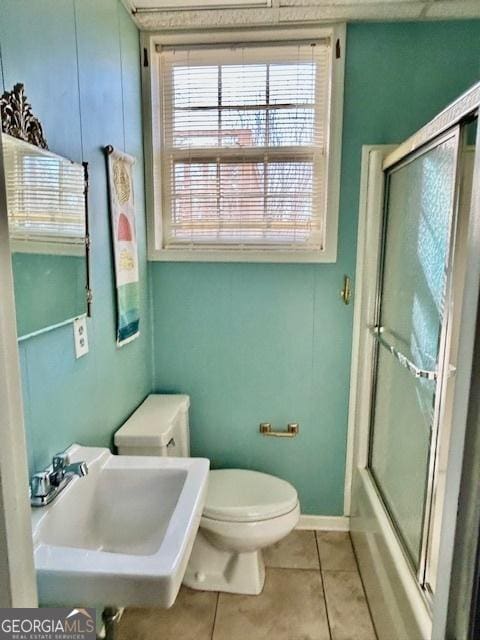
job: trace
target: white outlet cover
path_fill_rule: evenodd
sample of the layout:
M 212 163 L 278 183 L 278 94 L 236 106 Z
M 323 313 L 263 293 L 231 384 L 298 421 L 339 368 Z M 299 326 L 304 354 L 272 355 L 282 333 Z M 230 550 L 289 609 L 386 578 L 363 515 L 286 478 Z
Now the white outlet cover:
M 73 320 L 73 326 L 75 346 L 75 354 L 77 359 L 87 354 L 89 350 L 87 328 L 86 316 L 82 316 L 77 318 Z

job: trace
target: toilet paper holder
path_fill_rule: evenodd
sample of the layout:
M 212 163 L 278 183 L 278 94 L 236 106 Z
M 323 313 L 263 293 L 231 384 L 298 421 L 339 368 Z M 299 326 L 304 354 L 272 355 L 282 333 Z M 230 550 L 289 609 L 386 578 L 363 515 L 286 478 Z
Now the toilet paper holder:
M 296 436 L 299 432 L 299 423 L 288 423 L 286 431 L 278 431 L 273 429 L 271 423 L 260 423 L 259 430 L 261 434 L 265 436 L 282 437 L 292 438 Z

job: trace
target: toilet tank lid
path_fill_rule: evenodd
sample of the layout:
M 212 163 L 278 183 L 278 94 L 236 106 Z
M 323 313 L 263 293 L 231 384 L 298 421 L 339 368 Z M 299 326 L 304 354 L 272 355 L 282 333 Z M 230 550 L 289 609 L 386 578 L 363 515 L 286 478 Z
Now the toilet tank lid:
M 179 413 L 187 411 L 190 405 L 189 395 L 177 394 L 150 394 L 115 434 L 114 441 L 117 447 L 151 447 L 166 446 L 172 437 L 174 425 Z

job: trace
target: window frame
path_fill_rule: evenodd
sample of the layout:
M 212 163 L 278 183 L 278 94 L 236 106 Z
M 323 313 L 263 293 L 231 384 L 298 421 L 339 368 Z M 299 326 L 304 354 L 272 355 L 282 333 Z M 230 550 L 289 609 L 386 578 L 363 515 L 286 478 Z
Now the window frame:
M 333 263 L 337 258 L 342 134 L 346 28 L 344 23 L 313 28 L 282 28 L 251 30 L 189 32 L 183 33 L 142 33 L 141 39 L 142 53 L 142 76 L 144 119 L 144 147 L 146 172 L 147 246 L 149 261 L 210 262 Z M 282 43 L 329 38 L 332 44 L 332 59 L 330 81 L 330 96 L 329 107 L 330 119 L 327 142 L 328 148 L 328 160 L 326 168 L 326 200 L 324 247 L 320 250 L 247 248 L 242 250 L 240 246 L 231 249 L 191 248 L 163 248 L 163 213 L 161 117 L 160 68 L 160 57 L 157 52 L 158 46 L 216 45 L 238 43 L 252 44 L 261 43 Z M 340 57 L 335 56 L 339 48 Z

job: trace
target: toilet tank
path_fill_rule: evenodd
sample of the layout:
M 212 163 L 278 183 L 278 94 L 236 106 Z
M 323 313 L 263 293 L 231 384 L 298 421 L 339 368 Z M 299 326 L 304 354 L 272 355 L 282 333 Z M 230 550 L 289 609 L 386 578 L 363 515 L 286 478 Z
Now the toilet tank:
M 153 394 L 148 396 L 115 434 L 114 442 L 120 455 L 141 455 L 186 457 L 190 455 L 188 414 L 190 403 L 189 396 L 178 394 Z

